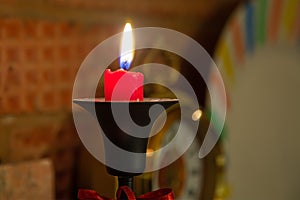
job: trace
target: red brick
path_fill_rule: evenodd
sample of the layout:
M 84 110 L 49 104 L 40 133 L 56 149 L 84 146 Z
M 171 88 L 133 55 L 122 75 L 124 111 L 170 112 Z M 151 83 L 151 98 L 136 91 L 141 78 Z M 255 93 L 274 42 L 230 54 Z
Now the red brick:
M 4 108 L 3 103 L 3 98 L 1 94 L 0 95 L 0 115 L 4 114 L 5 113 L 4 110 L 5 112 Z
M 27 69 L 25 73 L 25 81 L 26 85 L 32 86 L 32 87 L 36 88 L 35 85 L 36 87 L 39 82 L 39 75 L 36 71 L 38 70 L 35 69 Z
M 38 37 L 37 22 L 35 21 L 27 21 L 23 23 L 23 31 L 25 39 L 31 39 L 36 38 Z
M 70 47 L 69 47 L 65 45 L 66 46 L 61 46 L 59 50 L 59 56 L 60 56 L 59 58 L 63 61 L 69 60 L 71 59 L 70 54 Z
M 3 33 L 4 38 L 19 38 L 20 36 L 20 29 L 21 31 L 20 25 L 20 21 L 16 20 L 7 20 L 3 23 L 4 29 L 4 35 Z
M 23 98 L 24 98 L 24 111 L 28 112 L 32 112 L 35 111 L 36 107 L 37 97 L 36 91 L 26 91 L 26 92 Z
M 71 110 L 72 106 L 72 92 L 71 88 L 72 87 L 68 88 L 61 89 L 59 95 L 61 104 L 65 109 L 70 110 Z
M 28 47 L 24 49 L 25 59 L 25 61 L 30 62 L 37 62 L 38 60 L 38 52 L 36 47 L 32 46 L 30 47 Z
M 4 78 L 3 71 L 0 70 L 0 97 L 2 95 L 4 88 Z M 5 67 L 1 66 L 2 67 L 4 68 Z M 1 65 L 1 62 L 0 64 Z
M 5 49 L 5 61 L 10 62 L 19 62 L 20 60 L 20 51 L 18 47 L 7 47 L 9 48 Z
M 0 41 L 3 37 L 4 32 L 3 28 L 0 28 Z M 4 24 L 2 18 L 0 21 L 0 27 L 4 27 Z
M 3 54 L 2 55 L 3 49 L 0 45 L 0 64 L 4 61 Z M 1 29 L 0 31 L 0 44 L 1 42 Z M 0 25 L 1 27 L 1 22 Z
M 44 111 L 50 111 L 52 112 L 57 110 L 59 105 L 58 104 L 57 100 L 56 99 L 54 90 L 49 90 L 51 91 L 43 91 L 42 96 L 41 102 L 41 106 L 40 109 Z
M 75 78 L 73 66 L 63 66 L 61 67 L 60 67 L 58 71 L 59 71 L 59 81 L 62 83 L 68 83 L 73 82 L 74 78 Z
M 49 46 L 45 48 L 44 47 L 42 54 L 43 52 L 42 56 L 43 60 L 48 61 L 53 61 L 54 59 L 54 53 L 55 55 L 53 47 Z
M 3 106 L 6 113 L 14 113 L 16 114 L 21 112 L 22 110 L 22 101 L 20 97 L 21 96 L 15 95 L 6 95 L 3 102 Z
M 64 23 L 61 23 L 59 26 L 59 32 L 60 36 L 69 38 L 73 33 L 72 27 L 68 24 Z
M 4 0 L 4 3 L 9 4 L 13 4 L 17 1 L 15 0 Z
M 6 68 L 6 74 L 5 82 L 4 86 L 9 90 L 14 87 L 19 87 L 21 84 L 21 79 L 22 81 L 21 75 L 22 77 L 20 66 L 18 67 L 14 65 L 14 66 L 11 65 Z
M 42 33 L 43 37 L 50 38 L 54 38 L 55 36 L 55 24 L 50 22 L 42 24 Z
M 45 83 L 50 85 L 54 83 L 54 81 L 58 80 L 57 79 L 55 71 L 55 67 L 53 65 L 53 68 L 47 68 L 42 70 L 42 79 L 44 79 Z
M 85 59 L 86 57 L 90 52 L 92 50 L 94 46 L 90 45 L 92 44 L 87 44 L 83 41 L 82 43 L 77 45 L 78 46 L 74 48 L 76 48 L 76 53 L 78 58 L 83 61 L 84 57 Z

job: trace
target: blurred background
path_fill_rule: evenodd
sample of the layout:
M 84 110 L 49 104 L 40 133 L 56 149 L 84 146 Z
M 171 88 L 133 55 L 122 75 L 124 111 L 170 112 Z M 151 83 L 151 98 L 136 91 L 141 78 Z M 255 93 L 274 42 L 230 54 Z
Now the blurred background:
M 222 137 L 209 155 L 201 160 L 197 157 L 199 148 L 205 136 L 209 118 L 209 98 L 205 82 L 185 60 L 168 52 L 149 50 L 136 53 L 135 65 L 150 62 L 157 62 L 166 64 L 177 69 L 192 83 L 203 111 L 197 139 L 188 152 L 173 164 L 159 171 L 142 175 L 136 179 L 136 193 L 141 194 L 159 187 L 172 187 L 178 199 L 192 199 L 213 200 L 230 199 L 236 200 L 245 199 L 284 199 L 295 200 L 300 198 L 299 186 L 300 182 L 300 125 L 299 121 L 300 105 L 300 53 L 300 0 L 258 0 L 254 1 L 234 0 L 185 0 L 144 1 L 130 0 L 126 1 L 116 0 L 106 1 L 88 0 L 0 0 L 0 199 L 75 199 L 79 187 L 93 189 L 105 196 L 114 197 L 116 186 L 116 180 L 107 174 L 104 166 L 90 155 L 80 141 L 73 123 L 72 114 L 72 90 L 75 77 L 80 65 L 89 52 L 97 45 L 109 37 L 122 31 L 126 21 L 130 20 L 135 28 L 151 26 L 173 29 L 189 36 L 201 44 L 213 58 L 223 77 L 227 94 L 227 101 L 220 100 L 220 106 L 227 106 L 228 112 Z M 147 96 L 169 96 L 169 92 L 161 88 L 151 87 L 145 91 Z M 213 71 L 209 73 L 210 81 L 218 94 L 218 84 Z M 170 127 L 176 123 L 177 111 L 170 113 L 172 119 L 168 123 Z M 164 143 L 170 131 L 166 129 L 162 141 L 152 141 L 153 145 Z M 97 95 L 104 95 L 100 87 Z M 176 77 L 166 77 L 175 82 Z

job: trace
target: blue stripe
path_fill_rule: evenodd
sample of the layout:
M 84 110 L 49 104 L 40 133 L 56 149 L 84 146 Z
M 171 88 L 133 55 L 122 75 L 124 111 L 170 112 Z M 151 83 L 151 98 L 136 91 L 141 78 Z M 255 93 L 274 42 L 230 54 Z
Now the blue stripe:
M 253 4 L 249 2 L 249 3 L 246 4 L 246 11 L 245 24 L 246 32 L 245 30 L 246 36 L 246 48 L 247 52 L 251 52 L 251 54 L 254 50 L 254 16 L 254 8 Z

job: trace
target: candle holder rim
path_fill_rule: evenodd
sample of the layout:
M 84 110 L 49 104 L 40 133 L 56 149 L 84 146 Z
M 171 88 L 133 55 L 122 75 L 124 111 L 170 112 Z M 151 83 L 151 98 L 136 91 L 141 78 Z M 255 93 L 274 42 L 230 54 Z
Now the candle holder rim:
M 72 100 L 74 102 L 72 103 L 86 102 L 101 103 L 105 103 L 109 104 L 114 103 L 122 103 L 139 104 L 144 103 L 167 102 L 179 102 L 179 100 L 174 98 L 144 98 L 144 100 L 142 101 L 120 101 L 122 100 L 114 101 L 106 101 L 105 98 L 76 98 Z

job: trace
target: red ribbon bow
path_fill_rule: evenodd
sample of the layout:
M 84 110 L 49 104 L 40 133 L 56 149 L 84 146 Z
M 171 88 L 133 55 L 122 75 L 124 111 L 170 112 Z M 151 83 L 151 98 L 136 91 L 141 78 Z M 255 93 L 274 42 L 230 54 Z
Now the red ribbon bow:
M 127 186 L 122 186 L 118 189 L 117 194 L 117 200 L 124 200 L 124 196 L 121 199 L 121 194 L 126 196 L 127 200 L 174 200 L 174 194 L 172 190 L 173 189 L 167 188 L 161 189 L 151 192 L 149 192 L 138 197 L 135 197 L 135 196 L 132 190 Z M 78 193 L 78 199 L 81 200 L 113 200 L 113 199 L 101 196 L 96 191 L 92 190 L 84 189 L 80 189 Z

